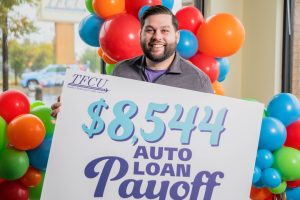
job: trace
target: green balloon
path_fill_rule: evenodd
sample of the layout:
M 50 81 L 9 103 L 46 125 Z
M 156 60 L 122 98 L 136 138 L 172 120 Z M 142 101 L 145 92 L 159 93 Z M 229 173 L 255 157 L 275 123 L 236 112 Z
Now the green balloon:
M 270 191 L 274 194 L 281 194 L 286 190 L 287 184 L 284 180 L 280 185 L 274 188 L 269 188 Z
M 0 152 L 3 148 L 4 150 L 4 148 L 8 142 L 6 134 L 6 129 L 7 125 L 5 120 L 0 116 Z
M 92 6 L 93 0 L 85 0 L 85 4 L 88 11 L 93 14 L 94 13 L 93 4 Z
M 42 101 L 38 100 L 36 101 L 34 101 L 34 102 L 30 104 L 30 110 L 31 110 L 36 107 L 45 105 Z
M 21 151 L 11 148 L 6 148 L 8 149 L 3 149 L 0 153 L 0 177 L 7 180 L 15 180 L 23 176 L 26 172 L 29 166 L 29 159 L 26 152 L 25 151 Z
M 44 106 L 39 106 L 34 108 L 29 112 L 32 114 L 38 117 L 43 123 L 45 127 L 46 131 L 46 135 L 53 135 L 55 125 L 54 123 L 54 119 L 51 115 L 52 110 L 51 109 L 50 107 Z
M 115 64 L 106 64 L 105 69 L 107 74 L 110 75 L 112 74 L 115 67 Z
M 293 148 L 287 147 L 283 147 L 273 153 L 274 157 L 274 159 L 273 168 L 277 169 L 281 174 L 284 180 L 292 181 L 296 180 L 300 178 L 300 151 Z
M 44 181 L 45 173 L 46 172 L 41 171 L 42 175 L 42 179 L 39 184 L 35 187 L 31 188 L 29 188 L 29 192 L 28 197 L 29 195 L 29 200 L 40 200 L 42 190 Z

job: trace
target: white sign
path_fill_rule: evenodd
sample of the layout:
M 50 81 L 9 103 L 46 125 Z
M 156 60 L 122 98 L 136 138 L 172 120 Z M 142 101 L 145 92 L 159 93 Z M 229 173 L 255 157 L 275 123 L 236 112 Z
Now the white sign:
M 131 199 L 169 199 L 212 200 L 229 199 L 248 200 L 249 197 L 263 111 L 263 104 L 252 102 L 149 83 L 105 75 L 100 75 L 78 71 L 68 71 L 62 93 L 62 109 L 58 117 L 47 168 L 42 196 L 43 200 L 88 199 L 104 199 L 108 200 Z
M 87 10 L 85 5 L 85 1 L 81 0 L 41 0 L 39 7 L 39 9 L 38 16 L 40 20 L 52 21 L 61 22 L 69 22 L 73 23 L 80 22 L 83 18 L 89 14 L 88 10 Z

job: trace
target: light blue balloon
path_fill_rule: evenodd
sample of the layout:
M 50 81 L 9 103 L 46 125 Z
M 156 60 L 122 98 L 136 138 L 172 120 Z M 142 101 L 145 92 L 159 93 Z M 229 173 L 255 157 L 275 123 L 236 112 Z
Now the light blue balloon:
M 255 165 L 261 169 L 262 170 L 268 168 L 270 168 L 272 165 L 274 161 L 274 158 L 272 152 L 268 150 L 264 149 L 261 149 L 257 151 L 257 154 L 256 161 Z
M 298 188 L 287 188 L 286 193 L 287 199 L 290 200 L 300 200 L 300 187 L 296 187 Z
M 258 188 L 262 188 L 265 187 L 263 183 L 261 177 L 257 182 L 253 183 L 254 187 Z
M 267 107 L 267 110 L 268 116 L 273 117 L 279 119 L 286 127 L 299 119 L 300 119 L 300 103 L 296 96 L 292 94 L 288 93 L 281 93 L 276 95 L 275 95 L 269 103 Z
M 287 136 L 286 129 L 284 125 L 277 119 L 272 117 L 267 117 L 263 118 L 260 134 L 259 145 L 259 149 L 267 149 L 271 151 L 277 150 L 277 149 L 281 148 L 285 141 Z
M 91 46 L 98 47 L 100 46 L 99 39 L 99 33 L 104 20 L 100 18 L 95 15 L 89 15 L 82 20 L 79 25 L 79 35 L 82 40 L 87 44 Z
M 255 166 L 253 174 L 252 183 L 257 183 L 261 178 L 261 169 L 257 166 Z
M 166 7 L 170 10 L 172 10 L 174 5 L 174 0 L 162 0 L 162 5 Z
M 280 173 L 275 169 L 273 168 L 270 168 L 263 170 L 261 177 L 262 181 L 264 185 L 270 188 L 274 188 L 279 186 L 282 180 Z
M 144 13 L 150 6 L 148 5 L 146 5 L 144 6 L 139 9 L 138 16 L 138 17 L 140 21 Z
M 229 71 L 230 67 L 229 60 L 226 58 L 216 58 L 216 60 L 219 66 L 219 72 L 218 81 L 220 82 L 224 81 Z
M 185 30 L 181 30 L 179 31 L 180 35 L 180 39 L 179 42 L 177 46 L 177 50 L 180 55 L 181 56 L 186 59 L 188 59 L 195 55 L 198 49 L 198 42 L 196 36 L 191 31 Z
M 52 136 L 46 136 L 41 145 L 40 145 L 36 148 L 32 150 L 27 151 L 27 152 L 29 159 L 30 165 L 40 170 L 44 171 L 46 170 L 49 154 L 52 140 Z

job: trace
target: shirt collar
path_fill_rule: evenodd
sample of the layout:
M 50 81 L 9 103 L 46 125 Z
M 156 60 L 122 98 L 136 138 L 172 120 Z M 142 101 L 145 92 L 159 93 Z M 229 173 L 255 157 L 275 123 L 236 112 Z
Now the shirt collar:
M 178 52 L 176 52 L 175 55 L 175 57 L 169 68 L 166 73 L 178 73 L 178 74 L 182 73 L 181 67 L 180 66 L 181 58 Z M 146 66 L 146 58 L 144 54 L 143 56 L 139 57 L 141 58 L 136 61 L 136 66 L 140 69 L 144 69 Z

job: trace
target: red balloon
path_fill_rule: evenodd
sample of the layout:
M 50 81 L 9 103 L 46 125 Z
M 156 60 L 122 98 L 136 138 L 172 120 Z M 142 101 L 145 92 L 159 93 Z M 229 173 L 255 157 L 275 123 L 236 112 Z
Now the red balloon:
M 287 137 L 284 146 L 286 146 L 294 148 L 300 150 L 300 120 L 298 120 L 294 122 L 287 127 Z
M 266 200 L 273 196 L 271 192 L 267 189 L 269 188 L 263 187 L 265 188 L 256 188 L 252 186 L 250 196 L 251 200 Z
M 7 124 L 14 118 L 22 114 L 28 114 L 30 111 L 30 103 L 26 95 L 19 91 L 15 90 L 4 91 L 0 96 L 0 115 L 7 123 Z
M 5 179 L 1 178 L 0 179 L 0 184 L 6 181 Z
M 293 181 L 286 181 L 288 189 L 289 188 L 296 188 L 300 186 L 300 179 Z
M 24 176 L 23 176 L 19 179 L 22 184 L 23 185 L 27 187 L 35 187 L 39 184 L 42 179 L 42 175 L 41 171 L 30 166 Z
M 143 54 L 142 50 L 140 46 L 140 24 L 138 20 L 129 14 L 120 14 L 105 21 L 102 26 L 99 37 L 100 41 L 100 45 L 106 55 L 113 60 L 118 62 L 122 60 L 132 58 Z
M 19 182 L 15 181 L 8 181 L 1 184 L 0 185 L 0 194 L 1 200 L 28 200 L 28 189 L 20 184 Z
M 204 23 L 204 19 L 202 13 L 195 7 L 191 6 L 188 6 L 181 9 L 176 13 L 176 17 L 178 21 L 179 25 L 179 29 L 182 29 L 189 30 L 196 34 L 199 27 Z
M 205 73 L 207 74 L 211 81 L 211 83 L 213 83 L 217 80 L 219 73 L 219 69 L 218 64 L 214 57 L 203 54 L 198 52 L 192 57 L 189 60 L 200 69 Z
M 131 14 L 137 18 L 138 18 L 138 13 L 140 9 L 141 8 L 146 5 L 151 5 L 149 6 L 158 5 L 162 5 L 162 0 L 126 0 L 125 3 L 125 7 L 127 11 L 127 12 Z

